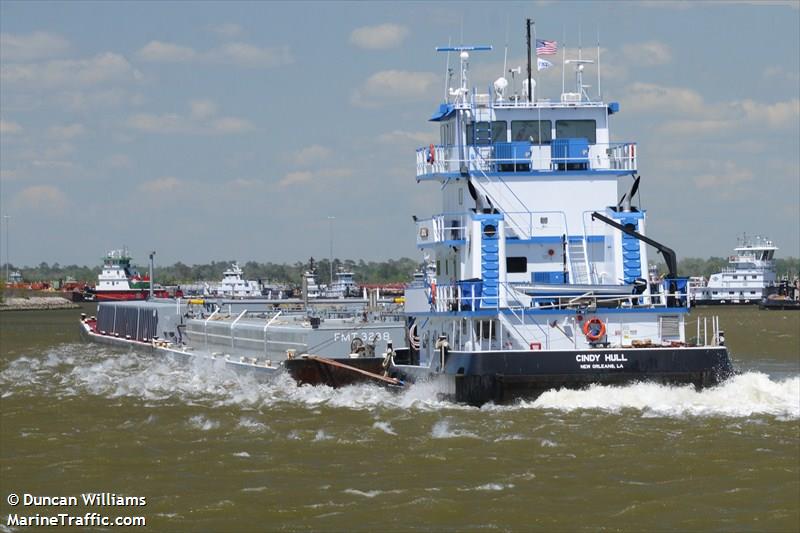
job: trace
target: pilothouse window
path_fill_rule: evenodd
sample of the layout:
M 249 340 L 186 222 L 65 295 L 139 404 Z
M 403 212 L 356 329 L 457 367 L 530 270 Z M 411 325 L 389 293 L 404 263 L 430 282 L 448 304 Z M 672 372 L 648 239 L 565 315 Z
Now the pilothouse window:
M 455 139 L 454 126 L 453 122 L 449 121 L 442 124 L 440 128 L 440 139 L 442 144 L 446 146 L 453 145 Z
M 492 143 L 503 142 L 507 142 L 507 125 L 506 121 L 492 121 Z
M 552 134 L 551 130 L 552 126 L 550 120 L 514 120 L 511 124 L 511 131 L 512 141 L 528 141 L 534 144 L 549 144 L 552 138 Z
M 556 123 L 556 138 L 587 138 L 590 144 L 596 144 L 596 120 L 558 120 Z
M 507 141 L 507 125 L 506 121 L 495 121 L 491 122 L 485 121 L 480 121 L 476 123 L 468 123 L 466 127 L 466 134 L 467 144 L 472 144 L 480 146 L 484 146 L 494 143 Z

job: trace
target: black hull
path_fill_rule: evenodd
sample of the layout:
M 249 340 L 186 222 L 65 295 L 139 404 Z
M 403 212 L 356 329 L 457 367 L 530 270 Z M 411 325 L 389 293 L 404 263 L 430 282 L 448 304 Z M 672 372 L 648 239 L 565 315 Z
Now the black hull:
M 454 352 L 447 353 L 444 375 L 453 380 L 455 401 L 479 406 L 487 402 L 506 403 L 522 398 L 534 399 L 547 390 L 565 388 L 580 389 L 592 384 L 615 385 L 644 381 L 671 384 L 691 384 L 699 388 L 716 385 L 734 373 L 726 347 L 705 347 L 701 348 L 632 348 L 552 351 Z M 443 375 L 423 368 L 398 365 L 393 370 L 402 379 L 413 381 Z
M 737 302 L 728 300 L 721 301 L 719 300 L 691 300 L 691 305 L 694 306 L 749 306 L 758 305 L 761 300 L 757 298 L 753 298 L 755 299 L 743 300 Z
M 790 310 L 800 310 L 800 301 L 794 300 L 768 300 L 759 304 L 759 309 L 764 310 L 779 310 L 783 311 Z
M 316 360 L 304 358 L 297 358 L 283 361 L 283 365 L 291 376 L 298 384 L 325 385 L 336 388 L 359 383 L 376 383 L 375 379 L 344 368 L 329 365 Z M 383 375 L 383 358 L 365 358 L 331 359 L 334 361 L 375 374 Z

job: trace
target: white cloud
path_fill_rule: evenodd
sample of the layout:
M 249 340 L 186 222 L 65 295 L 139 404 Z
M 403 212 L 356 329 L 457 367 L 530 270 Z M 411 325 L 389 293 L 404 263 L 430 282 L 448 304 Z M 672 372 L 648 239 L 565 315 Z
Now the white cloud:
M 148 113 L 141 113 L 131 116 L 127 121 L 127 126 L 134 129 L 152 133 L 173 133 L 186 132 L 190 130 L 188 121 L 185 118 L 173 113 L 159 115 Z
M 69 140 L 85 134 L 85 129 L 83 125 L 79 123 L 73 123 L 75 124 L 61 125 L 56 125 L 49 128 L 47 134 L 50 138 L 62 140 Z
M 139 189 L 143 192 L 155 194 L 168 192 L 174 190 L 183 185 L 183 182 L 174 176 L 168 176 L 145 182 L 140 185 Z
M 430 96 L 430 92 L 439 81 L 439 77 L 433 73 L 395 70 L 384 70 L 372 75 L 358 88 L 354 91 L 350 101 L 356 106 L 370 106 L 388 102 L 403 102 L 419 100 Z
M 350 178 L 354 173 L 353 169 L 344 167 L 334 168 L 325 167 L 317 170 L 307 170 L 293 171 L 288 173 L 279 181 L 277 185 L 282 188 L 296 185 L 307 184 L 312 182 L 316 185 L 330 184 L 330 180 L 345 178 Z
M 74 153 L 75 149 L 73 145 L 67 142 L 59 142 L 58 144 L 46 145 L 37 144 L 35 148 L 24 150 L 15 155 L 20 159 L 28 162 L 33 166 L 43 168 L 67 168 L 72 167 L 74 163 L 65 159 Z
M 109 168 L 116 169 L 126 168 L 131 166 L 131 158 L 124 154 L 112 154 L 105 158 L 102 162 L 103 167 Z
M 243 34 L 244 32 L 243 28 L 239 25 L 234 23 L 222 23 L 224 24 L 214 25 L 209 27 L 209 30 L 218 35 L 225 38 L 234 38 L 239 36 Z
M 297 165 L 307 165 L 322 161 L 328 158 L 333 154 L 332 150 L 326 147 L 318 145 L 311 145 L 300 150 L 291 155 L 291 161 Z
M 708 110 L 702 96 L 694 90 L 685 88 L 664 86 L 649 83 L 637 82 L 628 87 L 625 107 L 632 111 L 642 111 L 650 113 L 657 112 L 704 115 Z
M 391 144 L 405 142 L 412 142 L 419 146 L 437 140 L 435 132 L 415 132 L 399 130 L 393 130 L 379 135 L 378 140 L 379 142 Z
M 753 172 L 748 169 L 741 168 L 729 162 L 722 167 L 719 171 L 701 175 L 694 178 L 695 183 L 697 187 L 702 189 L 711 188 L 723 188 L 748 182 L 753 180 L 754 176 Z
M 126 124 L 129 128 L 151 133 L 169 134 L 173 133 L 194 134 L 230 134 L 241 133 L 253 129 L 253 125 L 245 119 L 234 117 L 222 117 L 216 118 L 217 108 L 215 103 L 209 100 L 194 100 L 189 103 L 189 115 L 183 115 L 175 113 L 156 114 L 150 113 L 140 113 L 132 115 L 127 119 Z
M 228 182 L 233 186 L 240 188 L 250 188 L 258 186 L 262 184 L 262 182 L 258 180 L 251 180 L 243 178 L 238 178 Z
M 773 65 L 765 67 L 762 73 L 763 78 L 771 82 L 788 82 L 796 84 L 800 81 L 800 72 L 791 70 L 784 66 Z M 797 5 L 800 5 L 799 1 Z
M 143 101 L 144 97 L 140 94 L 131 92 L 119 87 L 100 90 L 69 90 L 60 92 L 54 95 L 55 100 L 57 104 L 71 111 L 84 111 L 88 110 L 97 111 L 98 109 L 111 108 L 130 105 L 131 106 L 139 106 Z
M 61 36 L 46 32 L 38 31 L 27 35 L 3 33 L 0 34 L 0 55 L 3 61 L 27 61 L 62 56 L 71 49 L 69 42 Z
M 206 52 L 199 52 L 188 46 L 154 40 L 147 44 L 137 52 L 137 57 L 142 60 L 151 62 L 180 63 L 192 62 L 213 63 L 251 68 L 269 68 L 289 64 L 294 61 L 288 46 L 266 47 L 261 47 L 246 43 L 238 42 L 225 43 Z
M 267 47 L 263 48 L 245 43 L 237 42 L 225 44 L 209 52 L 209 58 L 214 61 L 228 64 L 229 62 L 242 67 L 255 68 L 269 68 L 289 64 L 294 62 L 288 46 L 272 47 Z
M 5 83 L 31 88 L 73 87 L 88 86 L 113 82 L 128 82 L 135 81 L 141 78 L 141 74 L 130 64 L 126 58 L 118 54 L 107 52 L 88 59 L 68 60 L 54 60 L 41 63 L 20 63 L 4 64 L 0 69 L 0 73 Z
M 48 212 L 51 214 L 57 214 L 63 211 L 68 203 L 66 195 L 57 187 L 45 185 L 27 187 L 16 194 L 12 202 L 17 208 Z
M 386 49 L 399 47 L 410 31 L 405 26 L 389 23 L 378 25 L 361 27 L 352 31 L 350 35 L 350 43 L 361 48 L 377 50 L 378 49 Z
M 672 58 L 671 50 L 666 44 L 656 41 L 648 41 L 648 42 L 625 44 L 622 48 L 622 56 L 628 65 L 652 66 L 663 65 L 671 62 Z
M 0 134 L 5 135 L 12 135 L 18 133 L 22 131 L 22 127 L 18 123 L 11 121 L 4 120 L 0 119 Z
M 143 61 L 156 62 L 182 62 L 194 60 L 197 54 L 192 48 L 171 43 L 153 40 L 139 50 L 136 54 L 139 59 Z
M 800 99 L 796 98 L 788 101 L 769 104 L 761 103 L 748 99 L 733 103 L 732 107 L 738 111 L 741 110 L 747 118 L 753 121 L 764 120 L 769 126 L 777 128 L 792 125 L 797 125 L 800 118 Z
M 215 103 L 210 100 L 194 100 L 190 102 L 190 112 L 192 117 L 196 119 L 203 119 L 208 118 L 216 114 L 217 108 Z
M 313 179 L 314 175 L 311 171 L 295 171 L 286 174 L 277 184 L 281 187 L 286 187 L 310 182 Z
M 235 117 L 225 117 L 214 120 L 211 124 L 211 132 L 219 134 L 227 134 L 242 133 L 253 129 L 253 125 L 247 120 Z

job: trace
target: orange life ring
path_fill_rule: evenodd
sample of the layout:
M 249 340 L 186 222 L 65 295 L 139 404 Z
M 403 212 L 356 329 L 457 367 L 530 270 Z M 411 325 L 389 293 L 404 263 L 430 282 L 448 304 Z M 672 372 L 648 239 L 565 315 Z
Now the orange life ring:
M 541 350 L 542 344 L 539 342 L 530 342 L 529 346 L 530 348 L 530 350 Z
M 430 144 L 429 149 L 428 163 L 432 164 L 435 162 L 435 148 L 433 144 Z
M 431 304 L 434 305 L 436 304 L 436 284 L 435 282 L 431 282 L 430 286 L 431 294 Z
M 596 341 L 600 339 L 605 335 L 606 331 L 606 326 L 600 318 L 595 317 L 590 319 L 585 322 L 583 328 L 583 332 L 586 337 L 589 341 Z M 598 325 L 599 327 L 596 332 L 592 329 L 594 325 Z

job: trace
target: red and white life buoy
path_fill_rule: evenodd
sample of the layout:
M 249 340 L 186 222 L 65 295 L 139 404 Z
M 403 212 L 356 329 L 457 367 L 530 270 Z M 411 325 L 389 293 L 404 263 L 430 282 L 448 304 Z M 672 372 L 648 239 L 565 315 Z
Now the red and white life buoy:
M 428 159 L 428 163 L 433 164 L 435 161 L 435 146 L 432 144 L 430 144 L 429 149 Z
M 583 332 L 588 340 L 593 342 L 602 338 L 606 332 L 606 326 L 600 318 L 594 317 L 585 322 L 583 328 Z
M 542 346 L 543 345 L 539 342 L 530 342 L 529 346 L 530 350 L 541 350 Z
M 431 282 L 430 286 L 431 294 L 431 304 L 434 305 L 436 304 L 436 284 L 435 282 Z

